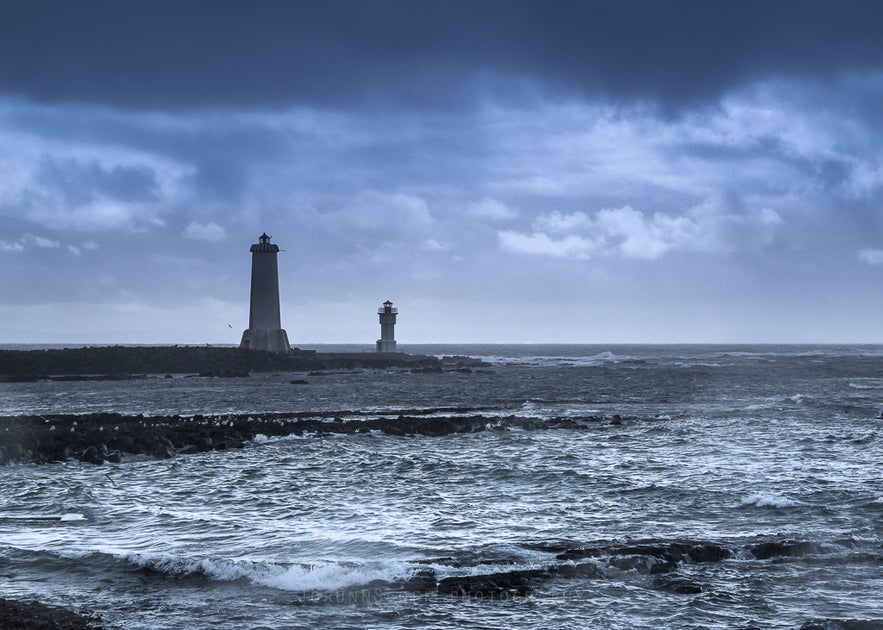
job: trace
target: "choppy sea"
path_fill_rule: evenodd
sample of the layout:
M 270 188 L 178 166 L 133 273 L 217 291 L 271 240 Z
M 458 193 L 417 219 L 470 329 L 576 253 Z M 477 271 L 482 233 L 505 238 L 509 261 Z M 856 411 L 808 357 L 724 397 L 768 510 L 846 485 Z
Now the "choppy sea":
M 493 366 L 474 373 L 413 374 L 401 371 L 355 371 L 308 378 L 308 385 L 291 385 L 292 374 L 256 374 L 244 379 L 190 378 L 0 384 L 0 415 L 112 412 L 171 415 L 356 410 L 386 415 L 406 410 L 454 407 L 485 415 L 588 419 L 577 429 L 487 431 L 438 437 L 365 434 L 260 439 L 242 449 L 181 456 L 168 460 L 133 458 L 101 467 L 77 462 L 0 467 L 0 596 L 39 600 L 97 614 L 112 628 L 798 628 L 814 619 L 835 627 L 883 628 L 883 346 L 466 346 L 405 346 L 409 352 L 481 357 Z M 515 575 L 533 568 L 529 593 L 488 597 L 415 590 L 408 581 L 431 570 L 437 578 L 490 574 Z M 690 549 L 714 549 L 709 558 Z

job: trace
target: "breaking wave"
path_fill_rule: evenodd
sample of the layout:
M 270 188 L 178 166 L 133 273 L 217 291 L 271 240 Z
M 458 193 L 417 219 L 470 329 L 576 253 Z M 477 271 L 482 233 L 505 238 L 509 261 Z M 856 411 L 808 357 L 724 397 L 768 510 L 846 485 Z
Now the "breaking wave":
M 417 569 L 405 562 L 391 561 L 288 563 L 266 561 L 204 557 L 190 557 L 165 553 L 81 550 L 50 551 L 15 549 L 11 552 L 27 557 L 34 563 L 53 564 L 74 560 L 77 565 L 89 567 L 103 574 L 111 574 L 115 571 L 128 572 L 135 570 L 165 578 L 188 579 L 207 579 L 224 582 L 245 581 L 253 585 L 269 587 L 287 591 L 330 591 L 361 587 L 381 583 L 389 584 L 406 579 Z
M 404 562 L 376 562 L 363 564 L 349 563 L 335 563 L 312 565 L 297 565 L 291 566 L 278 573 L 254 578 L 256 583 L 288 591 L 332 591 L 364 586 L 374 583 L 391 583 L 406 578 L 412 570 Z
M 799 503 L 785 497 L 769 493 L 756 493 L 742 500 L 739 504 L 740 507 L 752 506 L 759 507 L 785 508 L 795 506 Z

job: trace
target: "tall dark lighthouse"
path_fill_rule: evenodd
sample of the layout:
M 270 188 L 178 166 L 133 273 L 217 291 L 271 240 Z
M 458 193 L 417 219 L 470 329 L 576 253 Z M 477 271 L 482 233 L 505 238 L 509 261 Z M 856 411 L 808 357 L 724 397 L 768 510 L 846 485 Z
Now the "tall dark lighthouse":
M 249 328 L 243 332 L 240 348 L 245 349 L 284 352 L 291 351 L 286 331 L 281 328 L 277 257 L 279 249 L 278 245 L 269 243 L 271 237 L 264 233 L 259 238 L 259 243 L 251 245 L 252 265 Z
M 397 308 L 394 308 L 391 301 L 388 300 L 384 302 L 382 307 L 378 309 L 379 319 L 381 326 L 381 339 L 377 340 L 376 345 L 377 352 L 396 352 L 396 344 L 394 332 L 394 328 L 397 316 Z

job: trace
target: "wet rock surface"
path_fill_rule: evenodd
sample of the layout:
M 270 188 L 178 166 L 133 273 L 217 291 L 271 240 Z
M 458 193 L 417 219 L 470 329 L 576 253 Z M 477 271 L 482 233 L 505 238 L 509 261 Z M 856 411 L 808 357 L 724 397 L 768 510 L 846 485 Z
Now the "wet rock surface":
M 656 577 L 653 581 L 653 588 L 677 594 L 697 594 L 708 591 L 707 587 L 699 584 L 683 576 L 663 574 Z
M 680 562 L 716 562 L 733 556 L 733 552 L 725 547 L 711 543 L 687 543 L 645 544 L 607 548 L 580 548 L 570 549 L 558 555 L 558 559 L 567 560 L 596 557 L 603 555 L 630 556 L 646 556 L 662 560 L 666 565 L 671 566 Z
M 507 572 L 470 576 L 448 577 L 439 581 L 437 587 L 438 593 L 467 597 L 481 597 L 493 599 L 501 599 L 513 596 L 524 596 L 532 593 L 530 579 L 549 578 L 549 573 L 544 570 L 518 570 Z
M 782 541 L 767 542 L 752 546 L 749 550 L 756 559 L 766 559 L 780 557 L 797 557 L 813 553 L 817 553 L 819 549 L 818 545 L 804 541 L 795 541 L 786 540 Z
M 87 617 L 61 607 L 51 606 L 33 601 L 22 601 L 0 598 L 0 628 L 6 629 L 31 630 L 101 630 L 97 620 Z

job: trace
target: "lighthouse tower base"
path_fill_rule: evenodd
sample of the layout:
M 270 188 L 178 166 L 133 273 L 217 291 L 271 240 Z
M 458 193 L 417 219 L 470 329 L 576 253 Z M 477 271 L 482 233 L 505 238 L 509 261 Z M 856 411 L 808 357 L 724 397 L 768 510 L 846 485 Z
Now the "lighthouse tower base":
M 397 352 L 395 340 L 376 340 L 376 352 L 384 352 L 393 353 Z
M 243 332 L 240 349 L 271 351 L 272 352 L 288 352 L 291 350 L 286 331 L 283 329 L 248 329 Z

